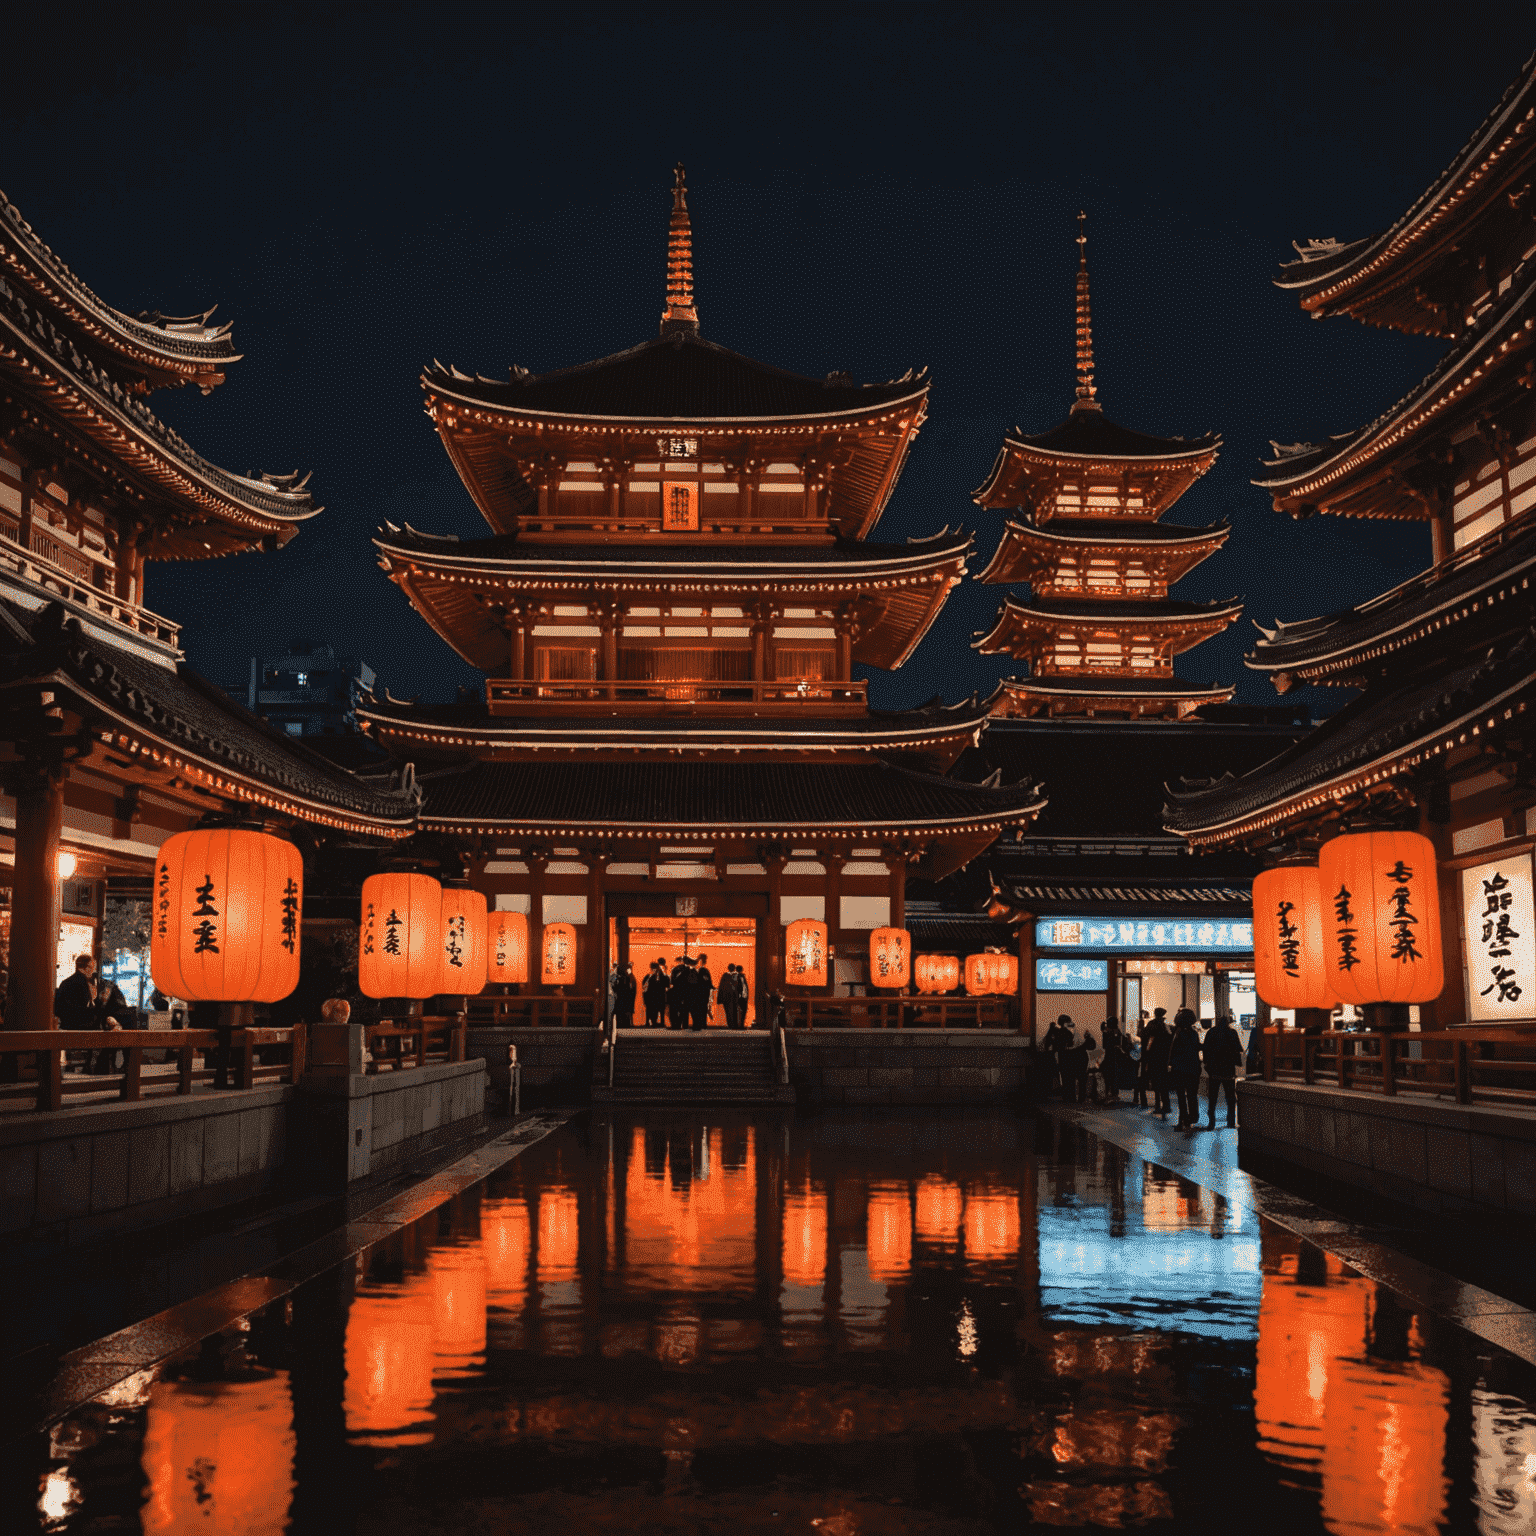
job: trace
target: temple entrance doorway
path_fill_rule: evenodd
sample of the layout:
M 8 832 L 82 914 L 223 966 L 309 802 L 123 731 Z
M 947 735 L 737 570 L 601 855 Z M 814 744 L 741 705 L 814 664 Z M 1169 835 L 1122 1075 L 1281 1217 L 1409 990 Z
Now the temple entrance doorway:
M 729 965 L 737 965 L 746 973 L 748 1002 L 744 1021 L 749 1028 L 755 1025 L 757 942 L 757 918 L 736 916 L 710 916 L 618 915 L 609 918 L 609 953 L 619 962 L 632 964 L 637 983 L 642 982 L 653 960 L 659 959 L 669 974 L 679 958 L 706 955 L 716 986 Z M 723 1010 L 715 1003 L 710 1021 L 711 1027 L 724 1029 L 726 1022 Z M 636 1023 L 643 1022 L 643 1005 L 637 1003 Z

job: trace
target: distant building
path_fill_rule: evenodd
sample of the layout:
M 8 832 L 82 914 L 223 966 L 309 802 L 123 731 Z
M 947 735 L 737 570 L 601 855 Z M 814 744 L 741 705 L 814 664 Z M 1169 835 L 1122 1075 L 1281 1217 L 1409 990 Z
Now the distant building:
M 266 658 L 252 657 L 246 685 L 229 687 L 229 694 L 288 734 L 307 738 L 354 734 L 358 731 L 355 709 L 361 695 L 372 689 L 377 679 L 373 669 L 356 657 L 339 656 L 333 647 L 298 638 L 284 654 Z

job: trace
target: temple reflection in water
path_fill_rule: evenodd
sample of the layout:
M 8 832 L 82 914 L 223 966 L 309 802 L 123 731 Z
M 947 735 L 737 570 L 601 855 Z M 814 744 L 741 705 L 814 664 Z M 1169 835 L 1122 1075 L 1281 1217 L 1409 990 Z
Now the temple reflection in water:
M 1112 1528 L 1171 1518 L 1198 1530 L 1225 1500 L 1260 1500 L 1294 1531 L 1428 1533 L 1447 1528 L 1510 1536 L 1536 1528 L 1536 1420 L 1527 1382 L 1472 1351 L 1457 1330 L 1406 1310 L 1393 1293 L 1220 1197 L 1063 1126 L 1034 1130 L 998 1116 L 914 1122 L 832 1116 L 803 1120 L 720 1114 L 601 1119 L 566 1129 L 334 1273 L 157 1373 L 143 1372 L 58 1428 L 39 1506 L 45 1530 L 73 1530 L 112 1505 L 150 1531 L 278 1532 L 340 1518 L 339 1530 L 442 1529 L 513 1517 L 521 1529 L 655 1527 L 662 1498 L 689 1500 L 666 1518 L 752 1525 L 770 1505 L 783 1522 L 852 1533 L 1036 1524 Z M 126 1441 L 134 1447 L 135 1478 L 116 1473 Z

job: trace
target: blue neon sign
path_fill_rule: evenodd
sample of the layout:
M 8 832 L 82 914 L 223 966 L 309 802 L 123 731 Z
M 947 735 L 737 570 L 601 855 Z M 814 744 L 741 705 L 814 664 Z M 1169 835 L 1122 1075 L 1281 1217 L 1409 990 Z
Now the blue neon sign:
M 1046 918 L 1036 921 L 1036 947 L 1043 949 L 1097 950 L 1102 952 L 1151 951 L 1182 953 L 1253 951 L 1253 925 L 1251 920 L 1199 921 L 1162 919 Z
M 1040 991 L 1079 991 L 1083 992 L 1108 991 L 1108 960 L 1086 960 L 1039 958 L 1036 962 L 1036 988 Z

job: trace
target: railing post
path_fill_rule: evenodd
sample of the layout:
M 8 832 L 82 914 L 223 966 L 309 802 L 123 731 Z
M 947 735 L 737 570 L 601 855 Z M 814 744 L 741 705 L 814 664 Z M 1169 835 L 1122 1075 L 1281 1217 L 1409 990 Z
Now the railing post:
M 307 1038 L 307 1026 L 301 1022 L 296 1022 L 291 1031 L 291 1060 L 289 1081 L 296 1085 L 302 1077 L 305 1069 Z
M 63 1047 L 50 1047 L 38 1054 L 38 1073 L 39 1077 L 38 1106 L 40 1110 L 59 1110 L 62 1105 L 62 1072 L 64 1057 Z
M 239 1034 L 239 1043 L 236 1061 L 236 1087 L 240 1089 L 249 1089 L 253 1083 L 254 1053 L 255 1048 L 249 1029 L 240 1029 Z
M 1395 1046 L 1393 1034 L 1386 1032 L 1381 1036 L 1381 1068 L 1383 1093 L 1388 1096 L 1396 1096 L 1397 1091 L 1395 1067 Z
M 1468 1046 L 1467 1041 L 1456 1041 L 1455 1048 L 1456 1097 L 1458 1103 L 1469 1105 L 1472 1101 L 1472 1086 L 1470 1078 L 1470 1070 Z
M 124 1101 L 135 1102 L 141 1100 L 141 1072 L 143 1049 L 139 1046 L 130 1046 L 125 1049 L 125 1064 L 120 1096 Z
M 1341 1090 L 1347 1086 L 1346 1077 L 1346 1067 L 1345 1040 L 1342 1034 L 1335 1034 L 1334 1043 L 1336 1055 L 1336 1073 L 1337 1085 Z M 1351 1059 L 1354 1053 L 1352 1049 L 1350 1053 Z
M 1314 1081 L 1316 1061 L 1315 1062 L 1317 1038 L 1304 1033 L 1302 1040 L 1303 1066 L 1303 1082 L 1308 1085 L 1312 1085 Z
M 1264 1031 L 1260 1037 L 1261 1077 L 1267 1083 L 1274 1083 L 1275 1077 L 1277 1036 Z
M 180 1048 L 178 1055 L 178 1071 L 177 1096 L 191 1095 L 192 1086 L 194 1047 L 190 1045 L 185 1045 Z

